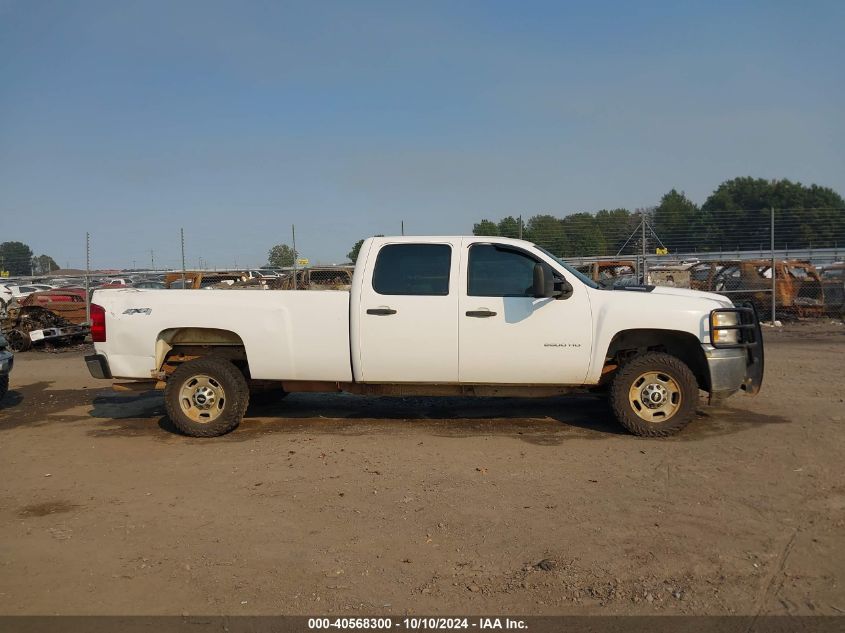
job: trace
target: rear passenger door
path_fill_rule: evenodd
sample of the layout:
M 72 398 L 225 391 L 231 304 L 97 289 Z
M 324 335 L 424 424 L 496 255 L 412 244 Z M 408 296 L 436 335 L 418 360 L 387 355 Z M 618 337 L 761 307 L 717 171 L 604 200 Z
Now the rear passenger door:
M 367 268 L 373 272 L 363 283 L 358 314 L 359 342 L 357 349 L 360 359 L 361 381 L 383 383 L 456 383 L 458 379 L 458 296 L 457 281 L 460 253 L 460 240 L 444 240 L 438 243 L 405 241 L 383 244 L 368 255 Z

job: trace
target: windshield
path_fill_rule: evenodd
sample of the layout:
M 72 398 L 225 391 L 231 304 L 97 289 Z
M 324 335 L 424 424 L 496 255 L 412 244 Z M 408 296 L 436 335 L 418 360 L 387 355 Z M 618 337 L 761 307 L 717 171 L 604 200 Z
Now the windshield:
M 546 249 L 540 246 L 535 244 L 535 247 L 558 263 L 574 276 L 587 286 L 596 289 L 603 288 L 587 276 L 577 270 L 569 264 L 557 257 Z

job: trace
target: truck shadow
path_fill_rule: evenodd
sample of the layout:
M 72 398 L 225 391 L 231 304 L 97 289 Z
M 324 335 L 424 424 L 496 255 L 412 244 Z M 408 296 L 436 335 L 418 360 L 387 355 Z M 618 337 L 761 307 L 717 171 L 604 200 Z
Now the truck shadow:
M 53 390 L 48 380 L 17 387 L 8 393 L 0 406 L 0 432 L 16 428 L 75 423 L 98 422 L 86 432 L 93 437 L 124 436 L 148 436 L 168 441 L 180 438 L 191 442 L 244 441 L 271 434 L 321 434 L 343 436 L 374 434 L 428 433 L 435 436 L 470 440 L 484 435 L 510 437 L 538 445 L 559 445 L 572 439 L 605 439 L 628 434 L 615 420 L 606 402 L 596 396 L 575 396 L 552 398 L 460 398 L 413 397 L 405 398 L 364 397 L 341 394 L 294 394 L 274 405 L 251 405 L 245 419 L 237 430 L 221 438 L 209 439 L 184 438 L 167 417 L 161 392 L 118 394 L 104 390 Z M 786 418 L 735 408 L 708 408 L 700 411 L 696 419 L 678 436 L 658 441 L 683 442 L 734 434 L 755 427 L 790 422 Z
M 603 439 L 629 435 L 615 420 L 606 402 L 596 396 L 573 396 L 557 398 L 447 398 L 425 397 L 400 398 L 351 396 L 343 394 L 294 394 L 273 405 L 252 405 L 239 428 L 224 437 L 209 439 L 185 438 L 192 442 L 245 441 L 264 435 L 287 434 L 319 434 L 343 436 L 358 436 L 372 434 L 428 433 L 435 436 L 459 439 L 471 439 L 486 435 L 510 437 L 538 445 L 559 445 L 572 439 Z M 151 435 L 164 439 L 183 436 L 164 413 L 163 397 L 157 393 L 138 395 L 104 395 L 95 397 L 89 416 L 101 420 L 101 427 L 88 431 L 92 436 Z M 679 435 L 658 441 L 698 441 L 713 437 L 733 434 L 758 426 L 789 423 L 789 419 L 737 409 L 720 408 L 700 411 L 696 419 Z M 158 422 L 155 426 L 150 424 L 151 417 Z

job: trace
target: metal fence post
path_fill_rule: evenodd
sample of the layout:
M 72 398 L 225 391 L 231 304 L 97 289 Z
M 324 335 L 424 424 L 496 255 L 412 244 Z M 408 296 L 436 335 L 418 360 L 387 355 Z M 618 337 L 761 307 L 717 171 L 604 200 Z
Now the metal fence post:
M 296 249 L 295 226 L 296 225 L 292 225 L 292 236 L 293 258 L 293 289 L 296 290 L 298 289 L 298 270 L 297 261 L 298 255 Z
M 646 220 L 645 209 L 642 212 L 641 232 L 642 248 L 642 266 L 641 270 L 642 276 L 642 284 L 645 285 L 648 283 L 647 278 L 647 267 L 646 258 L 647 254 L 646 235 Z
M 90 233 L 86 232 L 86 264 L 85 287 L 86 315 L 86 321 L 90 326 L 91 320 L 91 312 L 90 289 Z
M 181 246 L 182 272 L 182 286 L 184 289 L 186 277 L 185 249 L 184 228 L 180 228 Z
M 771 312 L 771 321 L 773 326 L 776 320 L 776 270 L 775 247 L 775 211 L 773 207 L 770 208 L 771 220 L 771 259 L 772 265 L 771 269 L 772 273 L 772 289 Z

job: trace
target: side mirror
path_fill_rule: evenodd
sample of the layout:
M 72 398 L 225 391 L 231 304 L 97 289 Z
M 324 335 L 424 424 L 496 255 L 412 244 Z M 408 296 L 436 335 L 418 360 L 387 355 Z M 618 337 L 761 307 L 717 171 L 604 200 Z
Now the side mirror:
M 539 263 L 535 263 L 533 270 L 533 296 L 536 298 L 544 298 L 549 296 L 548 291 L 553 289 L 548 287 L 546 279 L 545 269 L 543 265 Z
M 533 270 L 533 296 L 536 298 L 556 298 L 567 299 L 573 294 L 573 286 L 567 281 L 553 276 L 547 268 L 539 263 L 535 263 Z

